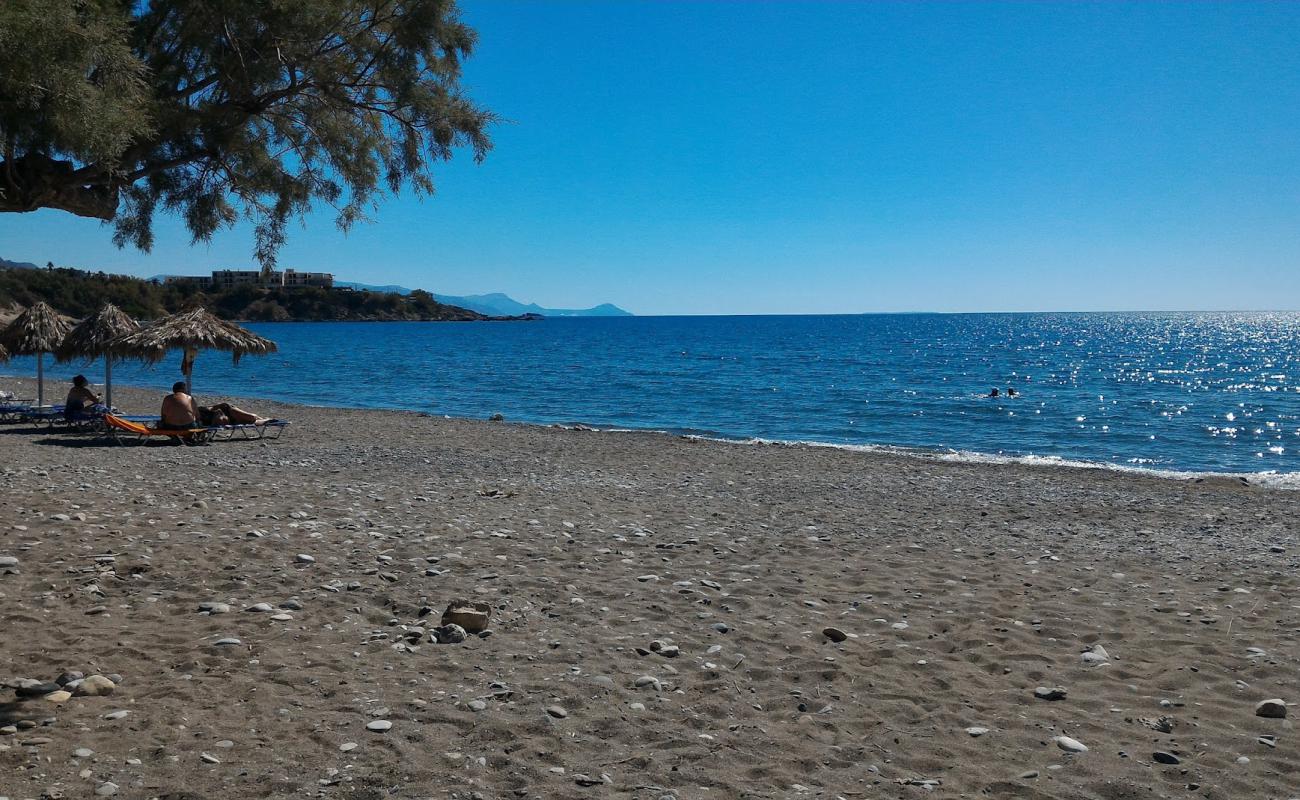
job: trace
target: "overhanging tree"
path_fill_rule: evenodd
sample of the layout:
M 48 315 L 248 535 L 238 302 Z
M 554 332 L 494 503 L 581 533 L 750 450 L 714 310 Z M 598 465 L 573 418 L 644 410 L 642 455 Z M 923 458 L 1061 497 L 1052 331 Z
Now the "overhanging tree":
M 419 194 L 433 193 L 432 165 L 464 146 L 480 161 L 491 147 L 488 130 L 495 118 L 460 89 L 461 64 L 475 44 L 475 32 L 461 21 L 453 0 L 0 0 L 0 213 L 51 208 L 115 223 L 114 243 L 151 249 L 153 216 L 160 210 L 180 215 L 197 243 L 245 215 L 255 222 L 256 258 L 268 270 L 285 238 L 286 225 L 319 201 L 333 206 L 342 229 L 363 218 L 381 193 L 409 187 Z

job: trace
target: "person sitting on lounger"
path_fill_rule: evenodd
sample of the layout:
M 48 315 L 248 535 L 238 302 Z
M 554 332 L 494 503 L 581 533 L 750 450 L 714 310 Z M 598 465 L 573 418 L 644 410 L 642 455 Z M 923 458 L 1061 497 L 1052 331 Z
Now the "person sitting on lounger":
M 163 398 L 158 428 L 172 430 L 182 430 L 201 427 L 198 420 L 197 410 L 193 398 L 186 391 L 187 387 L 185 382 L 176 382 L 172 388 L 172 393 Z
M 65 401 L 64 415 L 66 419 L 71 420 L 77 417 L 84 411 L 100 403 L 100 396 L 90 389 L 87 378 L 83 375 L 78 375 L 73 378 L 73 385 L 69 392 Z
M 222 402 L 206 407 L 198 407 L 198 419 L 208 425 L 224 425 L 228 424 L 241 425 L 264 425 L 270 420 L 234 406 L 228 403 Z

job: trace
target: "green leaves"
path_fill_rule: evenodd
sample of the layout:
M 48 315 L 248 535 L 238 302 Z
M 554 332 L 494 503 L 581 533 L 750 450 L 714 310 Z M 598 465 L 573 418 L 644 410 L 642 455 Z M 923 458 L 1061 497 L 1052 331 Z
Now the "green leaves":
M 132 140 L 150 134 L 144 66 L 128 44 L 130 18 L 120 3 L 67 0 L 8 0 L 0 6 L 0 135 L 7 151 L 19 155 L 32 150 L 63 154 L 80 162 L 116 158 Z
M 115 220 L 115 243 L 149 249 L 156 210 L 180 214 L 196 241 L 205 241 L 243 214 L 255 222 L 256 258 L 269 269 L 284 241 L 288 222 L 322 202 L 336 209 L 336 221 L 343 229 L 363 219 L 384 193 L 434 191 L 432 166 L 466 147 L 478 161 L 492 148 L 488 132 L 496 117 L 463 95 L 459 85 L 461 61 L 470 55 L 475 39 L 451 0 L 158 0 L 147 3 L 69 0 L 8 0 L 0 6 L 0 142 L 6 146 L 0 166 L 0 212 L 50 207 Z

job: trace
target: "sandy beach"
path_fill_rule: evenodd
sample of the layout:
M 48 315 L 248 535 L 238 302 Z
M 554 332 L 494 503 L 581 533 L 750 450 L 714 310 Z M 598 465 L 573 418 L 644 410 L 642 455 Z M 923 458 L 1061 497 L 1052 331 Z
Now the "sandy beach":
M 656 434 L 600 433 L 377 411 L 308 408 L 251 400 L 239 404 L 294 423 L 281 441 L 118 447 L 16 425 L 0 426 L 0 728 L 0 797 L 17 798 L 597 798 L 1288 798 L 1300 794 L 1300 756 L 1293 719 L 1257 715 L 1261 700 L 1300 703 L 1299 494 L 1223 479 L 1189 482 L 1098 470 L 957 463 L 821 448 L 727 444 Z M 490 604 L 490 635 L 450 644 L 429 641 L 444 606 L 458 597 Z M 19 699 L 19 688 L 71 673 L 108 677 L 72 692 Z M 115 388 L 118 405 L 141 414 L 155 411 L 161 391 Z M 30 382 L 0 381 L 0 387 L 31 393 Z

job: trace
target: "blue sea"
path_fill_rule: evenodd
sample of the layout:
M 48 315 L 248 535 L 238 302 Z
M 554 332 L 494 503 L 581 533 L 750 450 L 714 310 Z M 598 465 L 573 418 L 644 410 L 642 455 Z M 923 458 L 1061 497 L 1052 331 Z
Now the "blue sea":
M 729 439 L 790 441 L 907 449 L 947 458 L 1063 461 L 1175 472 L 1300 473 L 1300 313 L 1046 313 L 593 318 L 504 323 L 285 323 L 248 325 L 279 344 L 279 353 L 234 364 L 226 353 L 201 353 L 195 365 L 195 393 L 266 397 L 321 405 L 402 409 L 478 419 L 499 413 L 512 421 L 666 431 Z M 115 368 L 116 381 L 165 389 L 179 375 L 179 354 L 153 368 L 127 362 Z M 101 366 L 55 366 L 46 372 L 62 379 L 81 369 L 98 382 Z M 33 359 L 14 359 L 6 373 L 34 375 Z M 987 397 L 993 386 L 1004 396 Z

